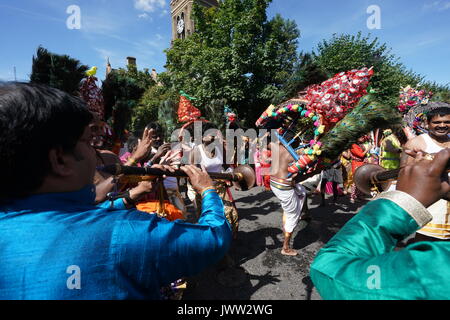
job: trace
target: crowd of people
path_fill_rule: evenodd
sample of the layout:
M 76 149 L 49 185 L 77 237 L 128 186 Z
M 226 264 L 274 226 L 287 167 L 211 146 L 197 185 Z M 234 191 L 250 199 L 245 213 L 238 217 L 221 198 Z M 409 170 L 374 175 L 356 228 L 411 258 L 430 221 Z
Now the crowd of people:
M 450 187 L 444 178 L 450 154 L 450 105 L 443 104 L 427 113 L 427 133 L 408 140 L 400 127 L 381 129 L 361 137 L 330 166 L 311 175 L 289 175 L 288 168 L 294 159 L 282 142 L 273 140 L 264 145 L 245 136 L 241 151 L 234 149 L 231 153 L 218 130 L 209 122 L 202 124 L 201 142 L 180 135 L 175 142 L 164 136 L 161 124 L 150 122 L 141 133 L 130 135 L 119 154 L 112 152 L 101 131 L 98 119 L 92 115 L 81 100 L 55 89 L 35 84 L 9 83 L 0 85 L 0 159 L 2 184 L 0 188 L 0 225 L 1 235 L 0 299 L 180 299 L 179 290 L 187 278 L 222 260 L 231 266 L 233 262 L 227 251 L 239 232 L 239 217 L 228 180 L 211 180 L 208 174 L 228 172 L 240 164 L 253 166 L 261 192 L 273 192 L 283 211 L 281 222 L 284 239 L 281 254 L 292 257 L 299 253 L 291 245 L 293 232 L 300 220 L 311 220 L 306 199 L 317 194 L 323 207 L 327 204 L 325 193 L 331 194 L 334 204 L 347 195 L 351 203 L 373 199 L 320 251 L 311 266 L 311 277 L 321 296 L 326 299 L 419 298 L 450 298 L 450 290 L 443 280 L 447 272 L 440 268 L 450 263 L 446 239 L 450 239 L 450 227 L 447 196 Z M 387 170 L 402 169 L 398 181 L 385 190 L 373 188 L 371 196 L 364 197 L 353 179 L 356 170 L 366 163 L 377 164 Z M 108 165 L 161 169 L 166 175 L 151 178 L 110 174 L 100 169 Z M 382 285 L 375 290 L 367 286 L 367 267 L 375 265 L 382 270 Z M 81 271 L 84 280 L 77 283 L 77 277 L 68 278 L 67 270 L 75 265 Z M 398 242 L 409 238 L 409 243 L 403 250 L 396 250 Z M 170 175 L 182 171 L 187 178 Z M 439 258 L 439 264 L 427 262 Z M 195 210 L 188 210 L 190 202 Z

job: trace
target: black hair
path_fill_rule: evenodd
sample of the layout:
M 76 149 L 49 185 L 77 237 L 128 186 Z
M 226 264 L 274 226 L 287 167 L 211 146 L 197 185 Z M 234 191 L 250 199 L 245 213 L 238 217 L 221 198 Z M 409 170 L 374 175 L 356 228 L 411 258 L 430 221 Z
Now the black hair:
M 235 122 L 232 122 L 228 124 L 228 128 L 226 129 L 232 130 L 236 130 L 241 128 L 239 124 L 238 123 L 234 121 Z
M 215 130 L 219 131 L 218 130 L 214 124 L 210 122 L 205 122 L 201 123 L 202 125 L 202 136 L 204 136 L 207 131 L 210 130 Z
M 426 113 L 427 121 L 431 121 L 431 119 L 437 116 L 445 116 L 450 114 L 450 104 L 449 104 L 442 102 L 433 102 L 427 105 L 431 106 L 430 105 L 434 108 L 432 109 Z
M 278 120 L 270 119 L 263 127 L 264 129 L 269 130 L 277 129 L 281 127 L 282 123 L 280 120 Z
M 147 130 L 148 129 L 152 129 L 155 130 L 158 134 L 162 134 L 163 132 L 163 128 L 156 122 L 151 122 L 146 125 Z
M 92 115 L 82 100 L 57 89 L 37 84 L 11 82 L 13 83 L 0 83 L 0 182 L 0 200 L 29 196 L 35 190 L 41 186 L 46 175 L 50 172 L 51 168 L 48 156 L 51 149 L 60 147 L 64 152 L 72 152 L 85 129 L 92 120 Z
M 137 137 L 133 136 L 130 136 L 127 141 L 127 148 L 129 153 L 133 153 L 134 149 L 137 147 L 138 143 L 139 142 Z

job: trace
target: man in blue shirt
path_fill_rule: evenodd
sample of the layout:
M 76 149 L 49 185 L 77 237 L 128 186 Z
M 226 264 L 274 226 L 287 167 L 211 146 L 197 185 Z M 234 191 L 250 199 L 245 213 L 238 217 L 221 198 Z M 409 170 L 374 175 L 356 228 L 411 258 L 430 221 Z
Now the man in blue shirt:
M 206 173 L 193 166 L 186 166 L 182 168 L 188 175 L 194 188 L 202 195 L 202 216 L 196 225 L 179 221 L 169 222 L 156 216 L 134 210 L 127 210 L 122 200 L 115 202 L 115 208 L 94 205 L 95 189 L 92 184 L 96 162 L 95 153 L 90 144 L 91 134 L 88 126 L 91 120 L 91 115 L 81 100 L 55 89 L 33 84 L 12 83 L 0 85 L 0 182 L 0 295 L 0 299 L 160 299 L 160 288 L 181 277 L 195 274 L 220 260 L 228 250 L 231 240 L 231 228 L 225 217 L 222 201 L 212 186 L 212 181 Z

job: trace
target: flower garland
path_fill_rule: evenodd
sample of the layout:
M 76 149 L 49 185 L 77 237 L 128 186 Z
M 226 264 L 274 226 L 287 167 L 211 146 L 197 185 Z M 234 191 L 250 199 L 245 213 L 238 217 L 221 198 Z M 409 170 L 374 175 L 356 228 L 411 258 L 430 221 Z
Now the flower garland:
M 322 122 L 327 127 L 331 127 L 346 116 L 345 115 L 353 109 L 363 95 L 367 94 L 366 88 L 367 88 L 370 80 L 374 73 L 373 68 L 363 68 L 359 70 L 355 69 L 337 74 L 332 78 L 325 81 L 318 85 L 309 86 L 306 90 L 306 95 L 302 97 L 309 102 L 305 108 L 323 116 Z
M 306 90 L 306 94 L 299 98 L 306 103 L 302 106 L 298 104 L 291 104 L 278 108 L 272 105 L 267 108 L 256 122 L 256 126 L 260 127 L 272 120 L 279 120 L 287 117 L 287 114 L 298 113 L 300 117 L 311 118 L 315 128 L 314 133 L 314 137 L 309 143 L 309 147 L 304 149 L 304 154 L 292 165 L 288 168 L 289 172 L 294 173 L 305 170 L 309 166 L 321 155 L 322 144 L 319 140 L 320 136 L 332 128 L 352 110 L 363 96 L 367 95 L 367 89 L 370 80 L 374 73 L 373 68 L 363 68 L 340 73 L 318 85 L 309 86 Z M 280 135 L 284 132 L 284 128 L 282 127 L 277 130 Z
M 428 104 L 433 95 L 433 92 L 428 92 L 424 90 L 419 90 L 412 87 L 408 85 L 408 86 L 401 88 L 400 94 L 399 101 L 397 108 L 402 114 L 406 114 L 410 109 L 419 105 L 424 105 Z

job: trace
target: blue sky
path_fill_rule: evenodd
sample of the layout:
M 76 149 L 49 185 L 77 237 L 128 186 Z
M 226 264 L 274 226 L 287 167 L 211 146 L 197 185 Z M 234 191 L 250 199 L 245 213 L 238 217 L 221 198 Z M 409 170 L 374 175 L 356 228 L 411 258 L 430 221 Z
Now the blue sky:
M 106 57 L 109 57 L 113 68 L 125 67 L 127 55 L 137 57 L 138 69 L 154 68 L 159 72 L 164 71 L 165 57 L 163 50 L 170 46 L 171 35 L 170 12 L 170 0 L 1 0 L 0 5 L 0 80 L 14 80 L 13 68 L 16 67 L 18 80 L 28 80 L 31 69 L 32 56 L 40 45 L 55 53 L 67 54 L 90 66 L 97 65 L 99 78 L 104 79 Z M 359 31 L 379 37 L 381 41 L 386 43 L 407 67 L 423 75 L 429 80 L 444 84 L 450 83 L 450 0 L 359 0 L 331 1 L 273 0 L 268 12 L 269 18 L 278 12 L 285 18 L 295 20 L 300 30 L 299 51 L 309 51 L 315 48 L 322 39 L 329 39 L 333 33 L 348 33 L 355 34 Z M 70 5 L 78 5 L 81 10 L 81 29 L 67 29 L 66 22 L 70 15 L 66 11 Z M 368 30 L 367 21 L 371 14 L 367 13 L 369 5 L 378 5 L 381 13 L 381 29 Z

